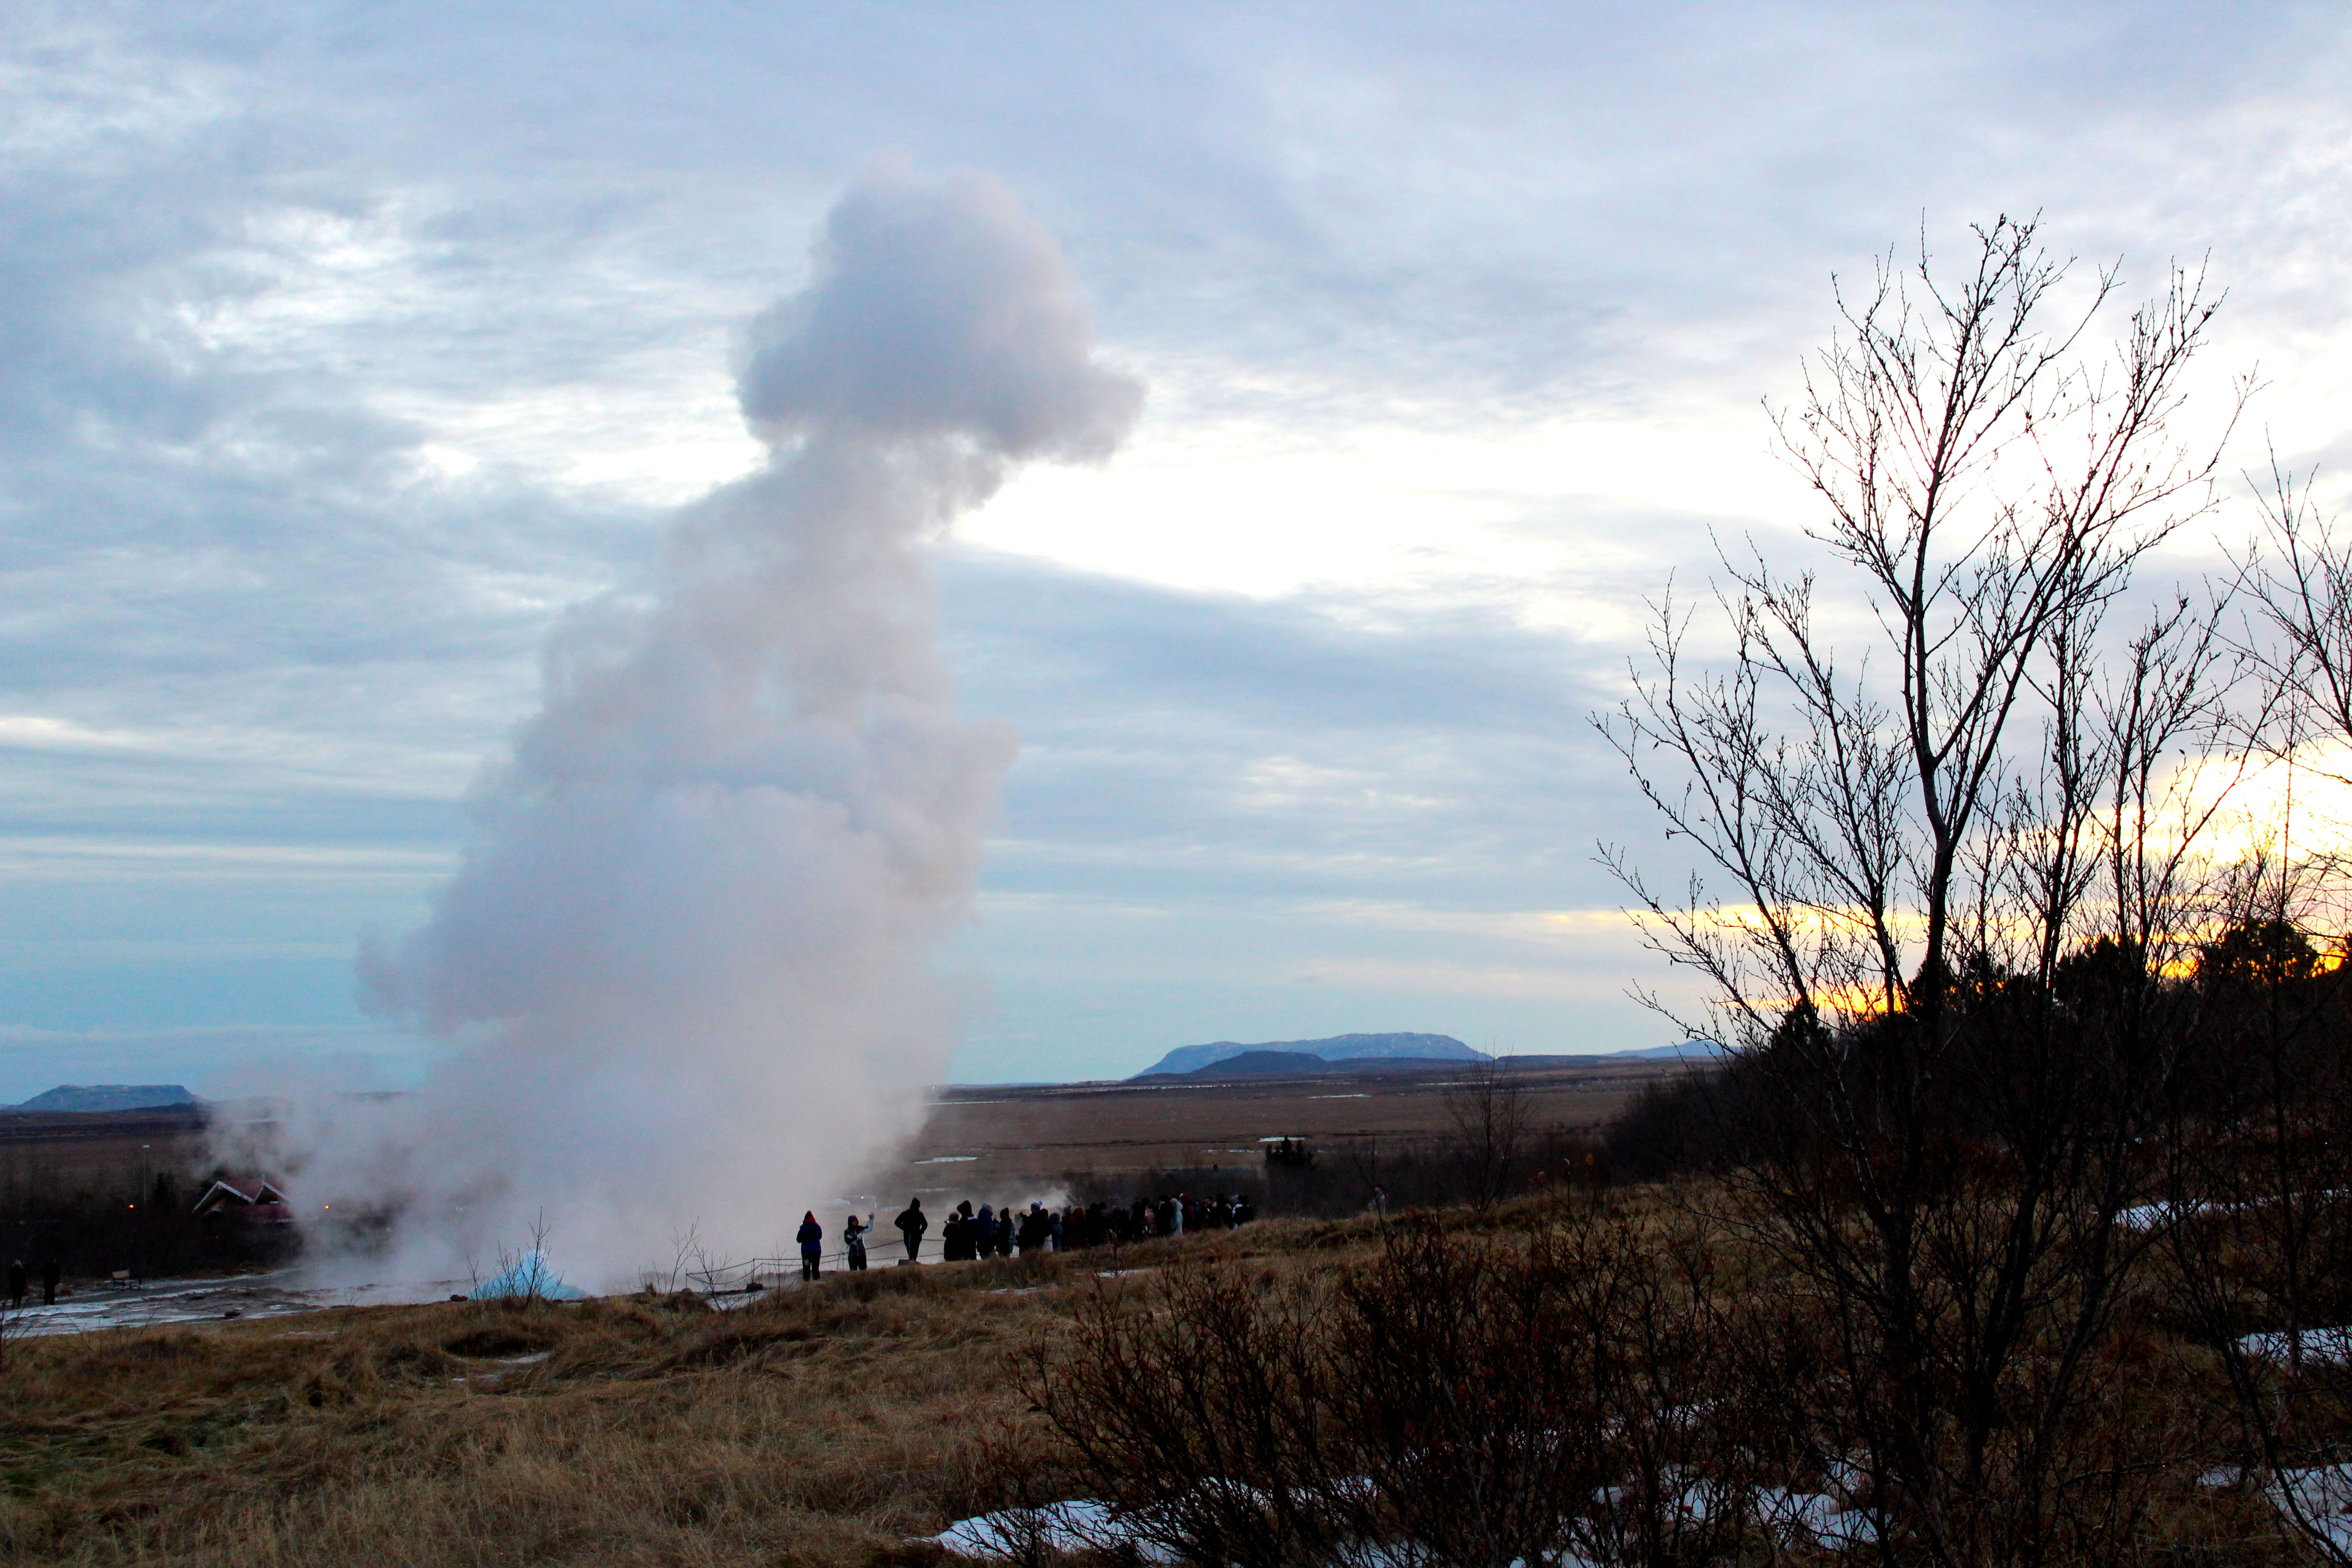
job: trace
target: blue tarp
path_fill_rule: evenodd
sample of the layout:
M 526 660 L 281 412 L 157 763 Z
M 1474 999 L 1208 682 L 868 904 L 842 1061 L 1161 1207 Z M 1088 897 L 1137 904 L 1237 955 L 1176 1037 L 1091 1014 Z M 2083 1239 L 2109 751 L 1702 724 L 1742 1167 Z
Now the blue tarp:
M 526 1253 L 499 1275 L 476 1286 L 470 1293 L 473 1300 L 586 1300 L 587 1292 L 564 1281 L 539 1250 Z

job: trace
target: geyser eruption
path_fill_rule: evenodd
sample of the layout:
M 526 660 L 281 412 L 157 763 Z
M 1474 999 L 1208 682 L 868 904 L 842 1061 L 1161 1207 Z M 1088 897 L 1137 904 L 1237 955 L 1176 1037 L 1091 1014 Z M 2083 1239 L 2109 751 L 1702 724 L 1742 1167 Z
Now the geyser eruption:
M 934 637 L 926 547 L 1027 460 L 1106 458 L 1139 411 L 1140 385 L 1097 360 L 1089 319 L 1055 243 L 993 180 L 971 175 L 936 184 L 881 177 L 846 194 L 821 230 L 811 284 L 754 322 L 739 381 L 742 414 L 772 450 L 765 468 L 683 511 L 671 524 L 650 590 L 575 612 L 548 642 L 542 708 L 477 789 L 475 838 L 425 926 L 396 945 L 362 952 L 362 976 L 377 1005 L 451 1046 L 424 1092 L 375 1133 L 322 1152 L 306 1185 L 363 1184 L 404 1202 L 403 1249 L 415 1267 L 519 1241 L 541 1212 L 564 1267 L 614 1285 L 670 1255 L 672 1236 L 687 1223 L 740 1257 L 775 1244 L 800 1213 L 916 1122 L 952 1047 L 955 1005 L 929 967 L 937 942 L 968 915 L 988 813 L 1016 747 L 1006 729 L 959 721 Z

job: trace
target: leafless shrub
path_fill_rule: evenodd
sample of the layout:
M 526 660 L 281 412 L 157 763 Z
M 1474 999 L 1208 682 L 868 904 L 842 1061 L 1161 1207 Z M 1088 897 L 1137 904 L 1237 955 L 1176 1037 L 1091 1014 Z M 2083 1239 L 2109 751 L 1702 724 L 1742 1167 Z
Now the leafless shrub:
M 528 1247 L 517 1247 L 501 1244 L 497 1252 L 492 1276 L 487 1283 L 480 1279 L 474 1259 L 469 1255 L 467 1265 L 471 1288 L 469 1294 L 517 1306 L 533 1307 L 552 1300 L 561 1279 L 546 1256 L 545 1246 L 552 1228 L 543 1213 L 535 1216 L 530 1229 Z
M 649 1294 L 670 1297 L 684 1289 L 698 1269 L 708 1271 L 709 1264 L 707 1248 L 699 1235 L 698 1219 L 672 1229 L 673 1258 L 667 1268 L 648 1268 L 640 1275 L 641 1289 Z
M 1276 1568 L 1328 1562 L 1345 1536 L 1340 1504 L 1349 1447 L 1338 1425 L 1318 1325 L 1320 1292 L 1307 1287 L 1276 1288 L 1269 1278 L 1236 1265 L 1185 1262 L 1166 1268 L 1140 1290 L 1097 1287 L 1081 1306 L 1070 1345 L 1030 1367 L 1032 1395 L 1087 1478 L 1138 1538 L 1190 1561 Z
M 1517 1237 L 1467 1239 L 1422 1217 L 1396 1228 L 1379 1261 L 1343 1281 L 1331 1349 L 1341 1412 L 1378 1510 L 1357 1519 L 1359 1531 L 1406 1561 L 1496 1567 L 1570 1554 L 1602 1561 L 1712 1561 L 1754 1541 L 1754 1502 L 1767 1454 L 1747 1386 L 1736 1375 L 1706 1237 L 1664 1235 L 1600 1200 L 1570 1194 Z
M 1298 1564 L 1374 1548 L 1396 1563 L 1493 1568 L 1582 1554 L 1598 1560 L 1701 1561 L 1769 1544 L 1755 1507 L 1768 1467 L 1782 1464 L 1736 1359 L 1706 1235 L 1663 1236 L 1605 1201 L 1579 1194 L 1511 1232 L 1463 1236 L 1422 1215 L 1391 1227 L 1372 1262 L 1326 1277 L 1256 1274 L 1233 1265 L 1177 1265 L 1146 1291 L 1097 1291 L 1071 1346 L 1033 1370 L 1034 1395 L 1087 1483 L 1115 1508 L 1124 1531 L 1192 1561 Z

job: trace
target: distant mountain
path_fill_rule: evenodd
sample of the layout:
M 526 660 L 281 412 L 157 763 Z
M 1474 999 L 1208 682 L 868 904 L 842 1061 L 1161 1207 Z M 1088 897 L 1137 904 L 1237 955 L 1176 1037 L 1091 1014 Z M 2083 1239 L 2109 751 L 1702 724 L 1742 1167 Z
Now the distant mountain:
M 11 1109 L 26 1111 L 116 1111 L 185 1105 L 195 1106 L 205 1103 L 182 1085 L 60 1085 Z
M 1492 1058 L 1449 1036 L 1412 1033 L 1352 1034 L 1314 1040 L 1244 1044 L 1228 1041 L 1177 1047 L 1138 1077 L 1165 1074 L 1186 1074 L 1240 1056 L 1277 1053 L 1319 1058 L 1322 1063 L 1371 1059 L 1407 1058 L 1478 1062 Z M 1303 1063 L 1303 1070 L 1316 1070 Z

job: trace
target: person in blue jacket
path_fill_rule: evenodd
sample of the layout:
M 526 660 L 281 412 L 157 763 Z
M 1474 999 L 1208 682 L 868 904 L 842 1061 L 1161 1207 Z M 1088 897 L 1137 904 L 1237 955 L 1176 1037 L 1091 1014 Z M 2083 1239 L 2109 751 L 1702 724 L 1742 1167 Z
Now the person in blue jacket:
M 819 1265 L 822 1252 L 823 1230 L 811 1211 L 806 1213 L 797 1234 L 802 1260 L 802 1277 L 804 1281 L 814 1281 L 819 1278 Z

